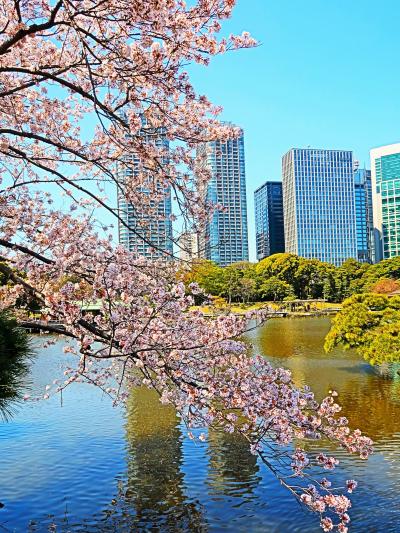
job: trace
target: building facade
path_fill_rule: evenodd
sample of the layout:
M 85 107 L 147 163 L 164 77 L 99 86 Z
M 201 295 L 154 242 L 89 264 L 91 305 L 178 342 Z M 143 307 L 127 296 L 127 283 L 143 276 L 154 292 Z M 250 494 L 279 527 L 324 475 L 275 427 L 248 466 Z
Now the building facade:
M 185 232 L 180 235 L 178 243 L 179 247 L 179 255 L 181 260 L 189 262 L 199 257 L 199 237 L 197 233 L 193 232 Z
M 133 253 L 151 259 L 171 258 L 173 253 L 173 241 L 171 216 L 172 210 L 171 192 L 170 188 L 163 190 L 161 185 L 157 185 L 157 192 L 164 198 L 156 204 L 150 199 L 146 206 L 143 202 L 143 209 L 141 210 L 129 203 L 119 189 L 118 194 L 118 209 L 119 215 L 123 222 L 119 222 L 119 243 Z M 144 127 L 141 133 L 144 137 L 146 143 L 153 144 L 166 153 L 170 147 L 167 139 L 165 130 L 161 128 L 152 128 L 143 120 Z M 133 154 L 125 159 L 125 164 L 118 167 L 118 180 L 123 185 L 140 173 L 140 161 L 137 155 Z M 139 191 L 144 195 L 149 194 L 149 190 L 142 186 Z M 169 159 L 165 157 L 165 164 Z
M 292 149 L 284 155 L 282 163 L 283 193 L 285 232 L 285 251 L 307 258 L 314 258 L 340 266 L 347 258 L 357 258 L 356 220 L 355 213 L 353 166 L 353 156 L 352 151 L 309 149 Z
M 201 239 L 201 253 L 204 258 L 214 261 L 220 265 L 225 266 L 240 261 L 248 261 L 249 254 L 248 249 L 248 234 L 246 184 L 243 130 L 238 138 L 227 140 L 218 140 L 207 143 L 199 148 L 199 155 L 203 157 L 211 172 L 211 178 L 205 193 L 206 201 L 220 205 L 224 208 L 215 210 L 211 219 L 207 224 L 205 232 Z
M 257 260 L 260 260 L 271 255 L 285 251 L 284 230 L 283 202 L 282 191 L 282 182 L 268 181 L 255 190 L 254 196 L 256 235 L 256 244 Z
M 372 185 L 374 229 L 375 262 L 400 255 L 400 143 L 376 148 L 371 150 L 371 163 Z
M 356 168 L 354 174 L 355 209 L 356 219 L 357 249 L 357 257 L 358 261 L 363 262 L 372 263 L 374 258 L 373 249 L 373 215 L 372 192 L 371 171 L 366 169 L 360 169 Z

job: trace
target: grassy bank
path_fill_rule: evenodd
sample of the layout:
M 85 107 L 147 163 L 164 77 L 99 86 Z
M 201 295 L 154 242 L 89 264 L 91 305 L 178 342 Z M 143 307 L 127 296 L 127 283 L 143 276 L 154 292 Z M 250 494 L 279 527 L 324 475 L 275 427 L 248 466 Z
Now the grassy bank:
M 323 313 L 327 313 L 334 312 L 341 308 L 341 304 L 334 304 L 327 302 L 309 302 L 305 301 L 301 303 L 297 302 L 255 302 L 244 304 L 234 303 L 230 305 L 226 302 L 221 302 L 220 299 L 211 306 L 200 306 L 193 308 L 198 310 L 207 315 L 222 314 L 230 312 L 236 314 L 244 314 L 251 311 L 255 311 L 263 309 L 267 309 L 273 312 L 284 312 L 288 314 L 288 316 L 308 316 L 317 315 Z

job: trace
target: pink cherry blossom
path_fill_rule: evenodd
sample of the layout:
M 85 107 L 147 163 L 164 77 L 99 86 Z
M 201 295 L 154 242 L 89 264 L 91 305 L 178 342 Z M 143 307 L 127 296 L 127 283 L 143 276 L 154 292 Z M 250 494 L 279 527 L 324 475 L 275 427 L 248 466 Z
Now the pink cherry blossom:
M 204 194 L 211 176 L 204 147 L 207 141 L 234 138 L 240 131 L 217 120 L 222 109 L 196 93 L 187 72 L 187 63 L 208 64 L 213 56 L 240 48 L 250 48 L 257 43 L 246 31 L 239 36 L 221 36 L 224 20 L 230 17 L 236 0 L 199 0 L 186 3 L 180 0 L 33 0 L 26 2 L 0 0 L 0 217 L 1 269 L 13 282 L 0 289 L 1 308 L 11 307 L 22 295 L 37 301 L 43 310 L 39 328 L 64 335 L 69 344 L 64 351 L 76 361 L 65 369 L 63 382 L 54 381 L 58 394 L 78 381 L 98 386 L 115 403 L 126 400 L 131 386 L 143 385 L 156 389 L 163 403 L 175 406 L 193 439 L 192 429 L 207 427 L 239 435 L 248 441 L 249 448 L 297 499 L 318 515 L 328 512 L 341 520 L 335 527 L 329 516 L 322 516 L 321 528 L 345 532 L 350 501 L 331 487 L 329 480 L 318 481 L 321 467 L 330 470 L 339 464 L 336 458 L 307 450 L 307 441 L 324 439 L 366 459 L 372 449 L 372 441 L 358 430 L 351 431 L 333 392 L 319 403 L 308 387 L 296 387 L 288 370 L 272 367 L 263 356 L 250 357 L 246 346 L 239 340 L 253 314 L 243 317 L 226 314 L 211 320 L 192 308 L 194 297 L 202 291 L 195 285 L 186 288 L 179 278 L 186 267 L 168 254 L 154 262 L 114 244 L 108 217 L 137 235 L 138 227 L 127 226 L 114 199 L 116 190 L 131 209 L 141 213 L 139 237 L 145 240 L 150 219 L 160 217 L 157 207 L 169 189 L 173 191 L 182 225 L 200 233 L 215 209 L 225 209 L 207 202 Z M 146 132 L 165 130 L 171 149 L 146 142 Z M 98 305 L 98 314 L 86 314 L 84 306 Z M 35 400 L 49 398 L 50 385 Z M 355 487 L 353 480 L 346 488 L 350 493 Z

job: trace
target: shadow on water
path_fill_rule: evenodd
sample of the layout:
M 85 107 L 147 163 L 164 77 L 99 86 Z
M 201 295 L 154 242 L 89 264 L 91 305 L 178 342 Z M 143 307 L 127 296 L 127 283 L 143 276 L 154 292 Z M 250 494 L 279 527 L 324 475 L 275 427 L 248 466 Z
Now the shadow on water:
M 15 319 L 4 313 L 0 313 L 0 418 L 7 421 L 17 412 L 18 404 L 22 399 L 23 393 L 26 392 L 27 384 L 26 378 L 29 372 L 33 351 L 28 337 L 24 331 L 17 327 L 17 323 Z
M 118 532 L 155 531 L 171 532 L 180 531 L 208 532 L 208 527 L 203 507 L 197 500 L 189 498 L 186 492 L 185 478 L 182 467 L 184 461 L 182 447 L 184 438 L 181 431 L 180 422 L 173 407 L 161 405 L 158 394 L 143 387 L 132 388 L 126 411 L 125 433 L 126 441 L 126 464 L 123 476 L 116 479 L 116 489 L 108 503 L 91 516 L 77 521 L 72 508 L 66 510 L 64 516 L 48 514 L 44 517 L 29 521 L 28 532 L 57 531 L 65 533 L 74 531 L 94 533 L 100 531 L 104 533 Z M 109 453 L 114 453 L 110 448 Z
M 365 374 L 376 375 L 376 370 L 370 365 L 366 363 L 360 363 L 362 364 L 355 365 L 351 367 L 342 367 L 337 369 L 339 370 L 347 373 L 356 374 Z

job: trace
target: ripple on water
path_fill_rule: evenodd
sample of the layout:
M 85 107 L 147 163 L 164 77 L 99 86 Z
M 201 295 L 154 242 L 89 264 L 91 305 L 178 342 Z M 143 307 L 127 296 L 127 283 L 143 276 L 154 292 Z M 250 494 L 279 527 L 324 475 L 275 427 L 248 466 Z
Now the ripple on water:
M 0 500 L 6 504 L 0 511 L 0 524 L 4 523 L 11 531 L 26 533 L 30 520 L 37 521 L 34 531 L 45 532 L 53 521 L 58 524 L 58 531 L 88 532 L 161 531 L 311 533 L 320 531 L 316 518 L 302 510 L 264 467 L 251 455 L 245 442 L 232 436 L 210 432 L 208 442 L 203 444 L 189 440 L 175 413 L 167 407 L 161 405 L 153 394 L 139 388 L 133 391 L 126 411 L 115 407 L 94 388 L 84 385 L 76 385 L 65 393 L 62 408 L 57 398 L 33 404 L 23 404 L 12 421 L 0 424 L 0 453 L 1 459 Z M 365 463 L 338 450 L 341 467 L 336 474 L 342 480 L 356 477 L 361 484 L 354 495 L 352 514 L 354 533 L 382 532 L 392 533 L 400 531 L 400 497 L 397 489 L 400 479 L 400 379 L 384 379 L 364 365 L 354 354 L 337 351 L 328 357 L 322 352 L 323 338 L 329 327 L 327 319 L 271 321 L 251 336 L 258 351 L 271 358 L 272 364 L 289 366 L 297 384 L 311 383 L 319 399 L 331 388 L 338 390 L 344 413 L 355 426 L 370 434 L 376 442 L 375 455 Z M 34 391 L 40 392 L 70 358 L 61 353 L 62 341 L 39 351 L 30 376 Z

